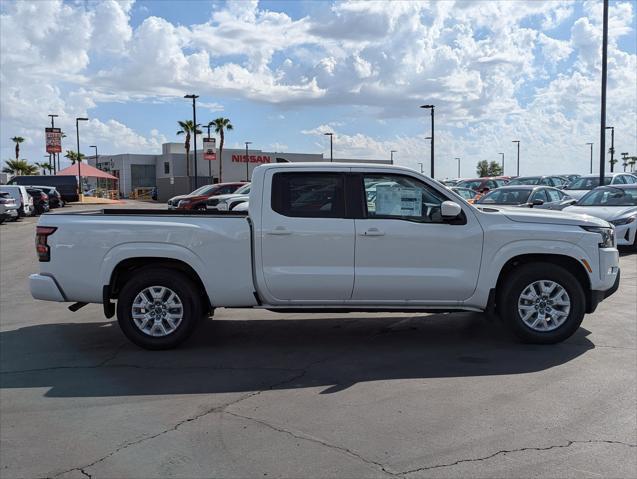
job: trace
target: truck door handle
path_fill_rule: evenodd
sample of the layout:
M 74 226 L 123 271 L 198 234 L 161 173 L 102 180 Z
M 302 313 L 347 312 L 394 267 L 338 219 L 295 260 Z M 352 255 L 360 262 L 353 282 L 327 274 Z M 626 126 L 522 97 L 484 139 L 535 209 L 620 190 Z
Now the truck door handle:
M 289 230 L 282 226 L 277 226 L 272 230 L 268 231 L 267 234 L 272 235 L 288 235 L 293 234 Z
M 385 234 L 384 232 L 377 228 L 373 227 L 366 230 L 361 233 L 358 233 L 362 236 L 384 236 Z

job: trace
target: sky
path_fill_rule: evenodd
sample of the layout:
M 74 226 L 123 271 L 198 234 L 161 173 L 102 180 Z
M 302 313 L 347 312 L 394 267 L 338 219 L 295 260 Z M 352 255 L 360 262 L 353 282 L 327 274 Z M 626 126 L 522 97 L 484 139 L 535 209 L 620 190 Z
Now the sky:
M 395 163 L 429 172 L 431 125 L 429 111 L 418 108 L 423 104 L 435 104 L 435 148 L 436 178 L 457 177 L 457 157 L 461 158 L 461 177 L 472 177 L 478 161 L 505 158 L 505 174 L 516 175 L 516 140 L 520 140 L 520 175 L 588 173 L 590 162 L 589 142 L 594 142 L 594 172 L 599 170 L 602 1 L 335 1 L 163 1 L 155 0 L 9 1 L 0 2 L 0 160 L 14 158 L 13 136 L 24 136 L 21 156 L 32 162 L 45 161 L 44 132 L 50 113 L 59 115 L 56 122 L 67 134 L 62 148 L 75 150 L 75 117 L 91 118 L 80 125 L 81 152 L 91 154 L 90 145 L 98 145 L 100 154 L 135 153 L 160 153 L 163 142 L 184 141 L 176 135 L 178 120 L 192 119 L 192 107 L 184 94 L 198 93 L 197 120 L 204 124 L 220 116 L 229 118 L 235 128 L 226 137 L 226 147 L 242 148 L 245 141 L 264 151 L 322 153 L 329 158 L 329 138 L 322 133 L 334 132 L 334 158 L 388 159 L 393 149 Z M 637 74 L 635 1 L 611 1 L 609 11 L 607 125 L 615 127 L 616 157 L 622 152 L 637 155 Z

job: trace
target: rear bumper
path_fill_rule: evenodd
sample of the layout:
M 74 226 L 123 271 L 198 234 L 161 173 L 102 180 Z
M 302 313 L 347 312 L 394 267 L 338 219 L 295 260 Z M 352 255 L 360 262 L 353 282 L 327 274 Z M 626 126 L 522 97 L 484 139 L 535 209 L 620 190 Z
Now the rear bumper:
M 590 299 L 587 306 L 587 313 L 593 313 L 596 309 L 599 303 L 610 296 L 616 292 L 619 287 L 621 271 L 618 269 L 615 281 L 611 288 L 606 290 L 591 290 Z
M 53 277 L 36 274 L 29 275 L 29 282 L 31 294 L 34 299 L 59 302 L 65 302 L 67 301 L 61 289 Z

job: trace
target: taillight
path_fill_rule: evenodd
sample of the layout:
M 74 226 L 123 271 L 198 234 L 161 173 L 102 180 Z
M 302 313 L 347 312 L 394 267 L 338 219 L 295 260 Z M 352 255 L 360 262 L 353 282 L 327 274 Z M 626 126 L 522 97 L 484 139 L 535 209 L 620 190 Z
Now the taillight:
M 36 226 L 36 237 L 35 241 L 36 249 L 36 253 L 40 262 L 46 262 L 50 261 L 50 248 L 47 242 L 50 235 L 54 233 L 58 229 L 55 227 Z

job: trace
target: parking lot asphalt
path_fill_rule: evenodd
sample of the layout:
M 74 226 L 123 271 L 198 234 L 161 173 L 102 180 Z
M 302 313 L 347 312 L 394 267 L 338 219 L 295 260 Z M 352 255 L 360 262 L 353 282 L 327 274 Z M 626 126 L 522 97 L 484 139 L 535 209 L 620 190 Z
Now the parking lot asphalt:
M 212 320 L 205 321 L 180 350 L 153 352 L 138 349 L 122 336 L 116 322 L 104 319 L 99 305 L 90 305 L 73 314 L 62 304 L 34 301 L 29 294 L 27 275 L 38 270 L 33 245 L 35 218 L 0 226 L 0 477 L 226 477 L 230 478 L 265 477 L 357 478 L 362 477 L 637 477 L 637 255 L 621 255 L 621 289 L 585 319 L 581 329 L 565 343 L 549 346 L 521 345 L 482 314 L 276 314 L 260 310 L 220 309 Z

